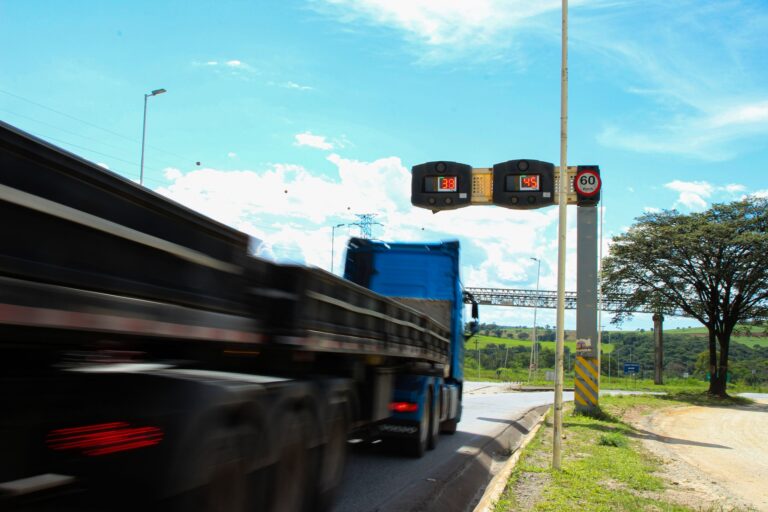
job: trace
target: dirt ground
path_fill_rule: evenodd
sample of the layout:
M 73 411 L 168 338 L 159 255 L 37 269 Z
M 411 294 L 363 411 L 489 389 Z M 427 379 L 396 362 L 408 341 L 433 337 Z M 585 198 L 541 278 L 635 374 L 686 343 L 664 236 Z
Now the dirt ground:
M 733 510 L 751 510 L 768 511 L 768 402 L 762 401 L 753 405 L 724 408 L 692 406 L 662 410 L 650 416 L 632 421 L 639 428 L 646 447 L 663 460 L 664 476 L 674 485 L 668 496 L 673 501 L 695 508 Z

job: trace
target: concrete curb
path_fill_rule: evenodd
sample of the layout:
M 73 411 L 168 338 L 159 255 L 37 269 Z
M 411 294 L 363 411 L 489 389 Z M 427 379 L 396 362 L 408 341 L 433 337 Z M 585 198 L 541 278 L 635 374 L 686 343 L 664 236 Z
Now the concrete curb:
M 504 491 L 510 475 L 517 463 L 523 450 L 533 439 L 548 415 L 551 408 L 550 406 L 540 417 L 535 424 L 516 447 L 514 452 L 505 464 L 492 479 L 488 485 L 482 497 L 472 512 L 490 512 L 497 501 Z
M 517 460 L 521 446 L 526 444 L 543 420 L 551 404 L 530 408 L 515 419 L 503 420 L 509 425 L 501 432 L 492 438 L 480 436 L 470 442 L 459 451 L 457 456 L 438 468 L 428 480 L 418 479 L 391 498 L 375 507 L 375 512 L 466 512 L 479 509 L 474 508 L 478 502 L 485 502 L 485 496 L 488 492 L 489 480 L 492 488 L 495 481 L 500 490 L 494 499 L 503 491 L 506 478 L 493 476 L 506 471 L 506 476 L 514 465 L 511 459 Z

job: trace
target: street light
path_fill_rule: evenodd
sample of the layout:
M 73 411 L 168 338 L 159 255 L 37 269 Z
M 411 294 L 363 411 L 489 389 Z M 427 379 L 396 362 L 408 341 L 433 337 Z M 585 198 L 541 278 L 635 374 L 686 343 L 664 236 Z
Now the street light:
M 334 257 L 335 235 L 335 230 L 340 227 L 347 226 L 347 224 L 343 223 L 341 223 L 334 226 L 332 226 L 332 232 L 331 255 L 331 265 L 330 269 L 332 274 L 334 271 Z
M 533 335 L 533 339 L 531 357 L 531 362 L 529 366 L 529 384 L 531 380 L 531 373 L 533 369 L 533 366 L 538 364 L 538 358 L 536 354 L 537 332 L 537 308 L 538 304 L 540 269 L 541 260 L 532 256 L 530 259 L 536 261 L 538 264 L 537 270 L 536 293 L 534 301 L 534 314 Z
M 143 120 L 142 141 L 141 152 L 140 175 L 140 185 L 143 185 L 144 161 L 145 143 L 146 128 L 147 108 L 147 101 L 149 97 L 158 95 L 167 92 L 164 88 L 160 88 L 152 91 L 148 94 L 144 94 L 144 111 Z

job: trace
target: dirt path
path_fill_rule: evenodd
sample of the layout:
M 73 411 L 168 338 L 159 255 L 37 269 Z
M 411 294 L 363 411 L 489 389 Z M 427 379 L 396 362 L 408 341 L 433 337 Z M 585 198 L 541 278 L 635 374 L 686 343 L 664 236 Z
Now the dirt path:
M 762 401 L 751 406 L 721 408 L 694 406 L 664 410 L 647 418 L 643 425 L 647 429 L 645 443 L 650 449 L 668 461 L 668 476 L 673 479 L 675 484 L 694 492 L 705 502 L 722 506 L 727 509 L 734 507 L 747 507 L 762 511 L 768 511 L 768 418 L 768 402 Z

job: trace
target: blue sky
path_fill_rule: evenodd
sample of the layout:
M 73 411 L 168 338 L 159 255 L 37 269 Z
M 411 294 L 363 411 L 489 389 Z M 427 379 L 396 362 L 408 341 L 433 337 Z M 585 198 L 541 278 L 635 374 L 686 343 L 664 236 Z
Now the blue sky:
M 463 277 L 466 285 L 535 288 L 536 258 L 542 258 L 541 289 L 556 289 L 557 208 L 523 212 L 480 206 L 435 215 L 409 206 L 409 167 L 430 160 L 455 160 L 483 168 L 508 159 L 529 158 L 559 163 L 560 1 L 343 0 L 110 2 L 73 0 L 69 2 L 0 0 L 0 118 L 133 179 L 138 179 L 143 95 L 162 86 L 168 93 L 149 99 L 145 185 L 265 241 L 264 255 L 330 268 L 331 225 L 355 222 L 357 213 L 377 213 L 374 236 L 387 240 L 461 239 L 463 250 Z M 648 209 L 698 210 L 751 193 L 768 194 L 768 181 L 761 169 L 768 153 L 768 4 L 764 1 L 721 1 L 584 0 L 570 2 L 570 97 L 569 164 L 600 164 L 603 180 L 605 243 Z M 531 310 L 488 308 L 483 318 L 509 324 L 531 324 Z M 575 289 L 575 214 L 570 210 L 568 289 Z M 358 230 L 344 226 L 336 230 L 336 271 L 340 268 L 345 238 Z M 625 327 L 650 327 L 650 320 L 640 315 Z M 539 322 L 554 325 L 554 311 L 542 311 Z M 691 323 L 672 320 L 669 326 Z

